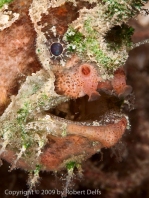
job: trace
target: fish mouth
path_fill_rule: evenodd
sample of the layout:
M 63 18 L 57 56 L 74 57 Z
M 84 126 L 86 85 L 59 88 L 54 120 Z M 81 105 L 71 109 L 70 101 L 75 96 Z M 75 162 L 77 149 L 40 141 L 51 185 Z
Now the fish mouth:
M 98 100 L 94 101 L 88 101 L 88 96 L 84 96 L 84 97 L 67 101 L 58 105 L 54 108 L 47 111 L 46 113 L 53 117 L 52 120 L 57 120 L 56 122 L 61 129 L 64 122 L 66 124 L 65 131 L 65 136 L 75 135 L 87 138 L 90 141 L 96 141 L 100 143 L 104 147 L 110 147 L 117 143 L 122 136 L 127 126 L 127 119 L 124 113 L 122 113 L 122 106 L 123 100 L 122 100 L 115 96 L 106 94 L 103 92 Z M 57 135 L 61 137 L 61 130 L 57 128 Z
M 121 118 L 123 114 L 121 111 L 121 107 L 124 100 L 119 98 L 114 95 L 110 95 L 103 92 L 100 92 L 100 97 L 96 100 L 92 101 L 88 101 L 88 97 L 87 95 L 83 97 L 75 99 L 70 99 L 69 101 L 61 103 L 54 108 L 51 109 L 46 112 L 49 113 L 60 118 L 68 120 L 74 122 L 78 122 L 91 123 L 95 121 L 96 121 L 101 125 L 109 124 L 113 124 L 116 120 Z
M 50 115 L 45 119 L 50 121 L 52 119 L 55 125 L 56 137 L 55 132 L 48 136 L 48 143 L 45 147 L 41 156 L 41 162 L 45 165 L 47 169 L 51 170 L 60 169 L 66 166 L 67 163 L 74 161 L 81 162 L 90 157 L 97 152 L 99 152 L 101 148 L 108 148 L 113 146 L 120 140 L 124 133 L 128 124 L 126 116 L 121 112 L 122 101 L 118 97 L 110 95 L 101 92 L 101 96 L 98 100 L 90 102 L 88 100 L 88 96 L 84 96 L 84 97 L 67 101 L 58 105 L 54 108 L 47 111 L 46 114 Z M 59 153 L 56 152 L 59 151 Z

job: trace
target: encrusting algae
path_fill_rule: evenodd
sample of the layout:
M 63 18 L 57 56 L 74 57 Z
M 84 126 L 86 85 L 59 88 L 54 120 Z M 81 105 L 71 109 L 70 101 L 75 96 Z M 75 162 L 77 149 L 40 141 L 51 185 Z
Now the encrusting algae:
M 114 109 L 106 110 L 103 115 L 104 121 L 99 119 L 90 121 L 83 121 L 77 122 L 72 119 L 68 119 L 64 116 L 53 115 L 51 112 L 58 111 L 58 106 L 62 104 L 68 105 L 71 99 L 76 99 L 87 95 L 90 97 L 86 100 L 99 102 L 106 98 L 104 94 L 122 101 L 131 94 L 132 88 L 126 84 L 126 75 L 123 66 L 128 56 L 128 51 L 135 46 L 131 41 L 131 36 L 134 30 L 125 23 L 137 14 L 146 1 L 122 0 L 101 0 L 78 1 L 72 0 L 31 0 L 25 1 L 19 0 L 15 0 L 8 4 L 0 4 L 1 8 L 0 13 L 0 70 L 1 76 L 0 89 L 1 93 L 0 104 L 1 115 L 0 120 L 0 125 L 1 145 L 0 154 L 1 158 L 6 160 L 12 164 L 12 169 L 18 167 L 38 173 L 40 170 L 55 171 L 65 168 L 73 162 L 77 165 L 91 156 L 104 147 L 108 148 L 113 146 L 120 140 L 126 129 L 129 123 L 126 116 L 121 112 L 121 105 Z M 31 187 L 37 180 L 37 174 L 31 180 Z M 101 110 L 104 105 L 104 101 L 101 105 Z

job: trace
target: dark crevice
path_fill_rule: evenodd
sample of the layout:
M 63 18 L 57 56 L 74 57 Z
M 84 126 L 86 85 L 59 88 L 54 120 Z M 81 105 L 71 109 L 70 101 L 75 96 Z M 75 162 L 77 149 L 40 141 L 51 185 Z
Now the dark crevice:
M 88 101 L 88 96 L 86 96 L 76 99 L 71 99 L 70 101 L 63 103 L 59 105 L 55 108 L 52 109 L 48 112 L 50 113 L 57 116 L 68 120 L 77 121 L 93 121 L 95 120 L 100 121 L 104 120 L 103 122 L 107 122 L 104 119 L 105 118 L 106 120 L 106 115 L 110 114 L 111 120 L 111 122 L 114 122 L 115 114 L 120 114 L 120 109 L 122 102 L 120 99 L 115 96 L 111 95 L 108 95 L 104 93 L 102 93 L 99 99 L 94 101 Z

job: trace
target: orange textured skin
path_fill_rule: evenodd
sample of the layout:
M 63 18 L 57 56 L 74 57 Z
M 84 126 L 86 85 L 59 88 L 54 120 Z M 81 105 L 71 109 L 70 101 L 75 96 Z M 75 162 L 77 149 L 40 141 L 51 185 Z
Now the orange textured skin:
M 42 67 L 40 65 L 35 54 L 35 44 L 36 34 L 28 14 L 28 10 L 30 5 L 31 0 L 29 0 L 26 2 L 22 2 L 21 0 L 17 0 L 16 4 L 14 1 L 10 6 L 10 10 L 11 9 L 15 12 L 19 13 L 20 15 L 19 19 L 16 21 L 9 27 L 0 32 L 0 91 L 1 95 L 0 104 L 0 114 L 4 112 L 2 111 L 10 99 L 9 96 L 16 94 L 18 90 L 19 84 L 19 80 L 25 81 L 24 80 L 25 76 L 37 71 Z
M 55 73 L 56 78 L 55 83 L 55 90 L 58 94 L 62 94 L 68 96 L 72 98 L 77 98 L 81 97 L 85 95 L 89 95 L 89 100 L 95 99 L 91 97 L 95 97 L 100 95 L 99 94 L 96 90 L 97 90 L 98 82 L 102 80 L 99 76 L 99 75 L 94 65 L 86 63 L 84 63 L 76 66 L 74 66 L 62 72 Z
M 124 69 L 121 67 L 117 69 L 114 74 L 114 78 L 113 78 L 111 83 L 113 87 L 113 89 L 118 96 L 121 97 L 121 96 L 124 97 L 131 93 L 132 89 L 132 87 L 128 85 L 126 85 L 126 77 Z
M 127 121 L 125 117 L 123 117 L 120 121 L 114 124 L 110 124 L 103 126 L 78 126 L 74 124 L 72 124 L 68 125 L 68 129 L 69 133 L 73 134 L 77 134 L 78 130 L 79 131 L 79 135 L 81 135 L 91 140 L 89 141 L 97 141 L 101 143 L 102 145 L 102 147 L 110 147 L 117 143 L 122 136 L 125 131 L 127 125 Z
M 82 155 L 84 160 L 94 154 L 95 150 L 97 150 L 101 148 L 101 144 L 97 144 L 93 149 L 92 145 L 92 141 L 91 143 L 87 138 L 75 135 L 70 135 L 72 136 L 62 137 L 54 137 L 50 136 L 48 137 L 49 141 L 47 146 L 43 149 L 43 154 L 41 154 L 41 158 L 40 159 L 42 164 L 45 166 L 46 170 L 55 170 L 60 169 L 63 165 L 64 160 L 68 159 L 74 156 L 78 156 Z M 81 154 L 85 151 L 85 155 L 84 156 Z
M 126 84 L 126 74 L 123 67 L 118 68 L 114 73 L 114 76 L 112 80 L 111 81 L 109 80 L 103 81 L 98 83 L 97 89 L 99 92 L 102 91 L 107 92 L 109 94 L 113 93 L 119 97 L 123 97 L 123 98 L 129 95 L 132 91 L 132 87 Z
M 8 101 L 7 92 L 6 88 L 1 86 L 0 89 L 0 106 L 6 105 Z

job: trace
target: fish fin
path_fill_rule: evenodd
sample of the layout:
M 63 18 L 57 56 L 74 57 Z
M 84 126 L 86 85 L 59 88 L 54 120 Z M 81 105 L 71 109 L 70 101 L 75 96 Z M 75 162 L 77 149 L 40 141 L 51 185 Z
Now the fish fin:
M 132 91 L 132 87 L 128 85 L 126 85 L 124 90 L 123 91 L 123 92 L 118 95 L 119 98 L 123 98 L 129 95 Z
M 89 95 L 89 97 L 88 101 L 94 101 L 99 99 L 101 95 L 96 91 L 94 92 L 91 93 L 93 94 Z

